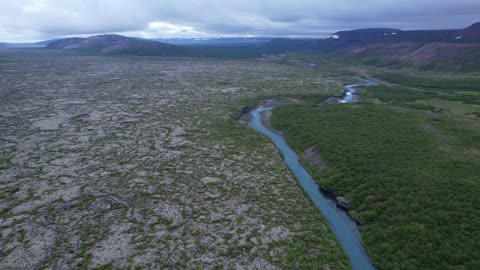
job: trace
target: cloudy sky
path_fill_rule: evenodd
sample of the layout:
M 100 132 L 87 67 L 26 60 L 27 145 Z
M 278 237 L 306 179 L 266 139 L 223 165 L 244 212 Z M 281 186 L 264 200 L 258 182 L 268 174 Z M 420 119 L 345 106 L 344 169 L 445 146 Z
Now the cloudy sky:
M 386 27 L 406 29 L 443 29 L 462 28 L 480 20 L 480 0 L 292 0 L 0 0 L 0 41 L 31 41 L 70 36 L 84 36 L 102 33 L 115 33 L 148 38 L 240 36 L 265 36 L 316 37 L 324 36 L 339 30 L 373 27 Z

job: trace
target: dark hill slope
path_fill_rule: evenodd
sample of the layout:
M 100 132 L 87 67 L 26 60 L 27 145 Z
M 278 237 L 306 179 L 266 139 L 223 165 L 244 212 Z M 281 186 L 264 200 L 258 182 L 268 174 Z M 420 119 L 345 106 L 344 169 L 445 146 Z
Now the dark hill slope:
M 383 28 L 378 28 L 374 29 L 362 29 L 336 32 L 326 39 L 274 39 L 265 45 L 273 52 L 303 51 L 307 51 L 321 53 L 329 53 L 341 50 L 351 46 L 359 46 L 371 43 L 384 38 L 386 35 L 396 34 L 401 31 L 397 29 Z
M 463 70 L 467 69 L 471 70 L 480 68 L 480 43 L 458 43 L 436 42 L 423 43 L 421 42 L 401 42 L 399 43 L 390 42 L 386 43 L 379 43 L 371 44 L 359 47 L 351 47 L 342 52 L 351 56 L 373 62 L 377 61 L 379 65 L 396 63 L 401 64 L 412 64 L 423 68 L 430 69 Z
M 272 51 L 276 50 L 281 51 L 312 51 L 320 53 L 326 53 L 338 51 L 353 46 L 365 46 L 373 44 L 384 43 L 417 42 L 425 43 L 434 42 L 452 42 L 456 40 L 451 37 L 455 36 L 458 30 L 421 30 L 403 31 L 398 29 L 382 28 L 376 29 L 362 29 L 336 32 L 326 39 L 274 39 L 266 44 Z
M 52 49 L 69 49 L 87 52 L 110 54 L 123 54 L 132 55 L 155 56 L 168 56 L 181 55 L 185 54 L 185 50 L 181 47 L 165 43 L 142 40 L 118 35 L 100 35 L 87 38 L 68 38 L 55 41 L 47 45 L 47 48 Z
M 480 22 L 461 30 L 414 30 L 404 31 L 399 29 L 387 28 L 382 28 L 360 29 L 355 30 L 341 31 L 334 33 L 325 39 L 274 39 L 266 44 L 271 50 L 288 51 L 314 51 L 320 53 L 331 52 L 340 50 L 354 46 L 366 46 L 379 43 L 384 44 L 408 42 L 423 43 L 443 42 L 450 43 L 480 43 Z
M 453 39 L 454 37 L 456 41 L 465 42 L 480 42 L 480 22 L 478 23 L 472 24 L 472 25 L 460 31 L 456 32 L 454 36 L 452 36 Z

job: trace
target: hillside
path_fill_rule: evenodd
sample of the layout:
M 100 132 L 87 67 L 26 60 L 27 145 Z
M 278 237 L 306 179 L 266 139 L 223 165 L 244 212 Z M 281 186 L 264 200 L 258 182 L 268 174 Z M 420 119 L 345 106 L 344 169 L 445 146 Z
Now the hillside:
M 435 68 L 457 70 L 476 69 L 480 67 L 480 22 L 461 30 L 412 30 L 406 31 L 398 29 L 384 28 L 361 29 L 337 32 L 324 39 L 275 39 L 267 43 L 267 47 L 271 53 L 300 52 L 305 52 L 321 54 L 331 54 L 343 57 L 351 57 L 367 63 L 378 65 L 412 65 L 424 69 L 431 69 Z
M 52 49 L 69 49 L 87 52 L 91 52 L 107 54 L 124 54 L 133 55 L 156 56 L 169 56 L 185 54 L 185 51 L 180 47 L 166 43 L 143 40 L 117 35 L 101 35 L 97 36 L 93 36 L 88 38 L 70 38 L 58 40 L 48 44 L 45 48 Z
M 443 42 L 432 42 L 428 43 L 416 42 L 403 42 L 399 43 L 385 43 L 371 44 L 359 47 L 353 47 L 346 50 L 347 55 L 356 57 L 362 59 L 366 63 L 377 65 L 404 65 L 408 64 L 417 66 L 422 69 L 440 69 L 461 70 L 478 68 L 480 61 L 480 43 L 476 44 L 459 44 Z
M 463 42 L 480 42 L 480 22 L 478 22 L 460 31 L 456 32 L 454 36 L 451 37 L 456 39 L 455 40 Z
M 399 29 L 383 28 L 361 29 L 335 32 L 325 39 L 274 39 L 266 44 L 272 49 L 283 50 L 304 50 L 302 51 L 312 50 L 321 53 L 336 51 L 352 46 L 364 46 L 373 44 L 386 43 L 416 42 L 421 43 L 442 42 L 453 43 L 457 43 L 461 41 L 464 43 L 475 43 L 480 42 L 480 22 L 462 30 L 414 30 L 404 31 Z

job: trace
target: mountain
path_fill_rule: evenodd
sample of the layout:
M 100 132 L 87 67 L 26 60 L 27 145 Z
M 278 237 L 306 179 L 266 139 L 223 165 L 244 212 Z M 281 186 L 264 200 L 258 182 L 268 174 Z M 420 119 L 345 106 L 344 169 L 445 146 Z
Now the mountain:
M 303 51 L 321 53 L 332 53 L 353 46 L 360 46 L 384 40 L 388 37 L 397 35 L 401 30 L 397 29 L 381 28 L 376 29 L 363 29 L 335 32 L 325 39 L 286 39 L 284 38 L 274 39 L 265 45 L 273 52 Z
M 412 30 L 406 31 L 398 29 L 387 29 L 382 28 L 378 29 L 363 29 L 347 31 L 342 31 L 332 34 L 329 38 L 335 38 L 339 40 L 347 40 L 366 43 L 379 42 L 403 42 L 407 41 L 412 42 L 452 42 L 455 40 L 451 37 L 460 30 Z
M 68 49 L 86 52 L 90 52 L 108 54 L 120 54 L 146 56 L 172 56 L 185 54 L 185 50 L 181 47 L 165 43 L 145 40 L 122 36 L 120 35 L 100 35 L 87 38 L 70 38 L 62 39 L 49 43 L 45 48 L 52 49 Z
M 362 29 L 346 31 L 340 31 L 335 33 L 330 36 L 331 39 L 344 40 L 348 40 L 358 42 L 370 42 L 376 40 L 382 39 L 386 37 L 394 36 L 403 30 L 398 29 L 384 28 L 373 28 L 369 29 Z
M 406 31 L 398 29 L 384 28 L 361 29 L 337 32 L 324 39 L 274 39 L 266 44 L 270 53 L 301 52 L 307 52 L 327 55 L 331 54 L 357 58 L 365 62 L 381 65 L 396 63 L 398 65 L 413 65 L 431 68 L 460 69 L 470 68 L 480 68 L 480 22 L 464 29 L 458 30 L 412 30 Z
M 404 31 L 399 29 L 383 28 L 376 28 L 372 29 L 361 29 L 344 31 L 340 31 L 332 34 L 326 39 L 274 39 L 266 44 L 273 50 L 282 51 L 311 51 L 319 53 L 326 53 L 338 51 L 353 46 L 364 46 L 372 44 L 385 43 L 416 42 L 453 42 L 457 41 L 451 36 L 455 36 L 460 30 L 418 30 Z
M 453 39 L 454 37 L 456 41 L 465 42 L 480 42 L 480 22 L 478 22 L 460 31 L 456 32 L 454 36 L 452 36 Z
M 313 51 L 321 53 L 337 51 L 354 46 L 364 46 L 381 43 L 387 44 L 388 43 L 414 42 L 425 43 L 436 42 L 459 43 L 476 43 L 480 42 L 480 23 L 476 23 L 462 30 L 412 30 L 406 31 L 398 29 L 388 28 L 376 28 L 351 30 L 335 32 L 325 39 L 274 39 L 266 44 L 273 50 L 286 51 Z
M 476 69 L 480 68 L 480 22 L 461 30 L 423 30 L 399 31 L 394 35 L 387 35 L 384 37 L 367 43 L 360 46 L 351 46 L 347 48 L 342 52 L 356 57 L 372 63 L 377 62 L 378 65 L 390 65 L 395 63 L 398 65 L 414 65 L 423 69 L 444 69 L 455 70 Z

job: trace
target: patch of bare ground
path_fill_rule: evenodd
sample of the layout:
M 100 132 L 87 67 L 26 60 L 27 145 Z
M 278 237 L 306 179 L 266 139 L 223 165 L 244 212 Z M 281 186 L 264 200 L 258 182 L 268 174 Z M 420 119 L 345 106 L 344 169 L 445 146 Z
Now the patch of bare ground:
M 472 148 L 470 149 L 468 149 L 464 152 L 467 154 L 472 155 L 478 158 L 480 157 L 480 149 Z
M 457 125 L 458 128 L 463 129 L 469 130 L 477 132 L 480 132 L 480 124 L 476 123 L 472 123 L 468 124 L 463 124 Z
M 410 111 L 406 108 L 397 106 L 389 106 L 390 109 L 396 112 L 403 113 Z
M 307 165 L 308 167 L 318 171 L 322 171 L 328 168 L 328 167 L 327 163 L 323 160 L 317 150 L 315 150 L 314 146 L 312 146 L 304 151 L 300 161 L 302 162 L 300 163 Z
M 425 123 L 424 128 L 427 132 L 433 133 L 437 133 L 439 130 L 439 129 L 434 127 L 430 124 L 426 124 Z
M 265 127 L 266 127 L 271 131 L 280 135 L 283 136 L 283 134 L 281 131 L 277 130 L 272 127 L 270 119 L 272 114 L 272 111 L 270 110 L 265 111 L 261 112 L 261 120 Z
M 422 114 L 427 117 L 430 118 L 435 119 L 439 118 L 439 114 L 434 112 L 425 110 L 426 111 L 422 111 Z

